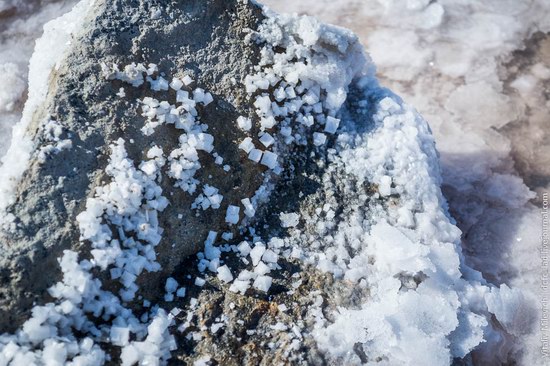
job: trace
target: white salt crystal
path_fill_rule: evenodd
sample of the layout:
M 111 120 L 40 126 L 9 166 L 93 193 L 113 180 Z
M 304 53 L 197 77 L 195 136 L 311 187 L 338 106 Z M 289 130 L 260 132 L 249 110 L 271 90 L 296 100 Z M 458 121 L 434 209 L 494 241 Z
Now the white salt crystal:
M 254 217 L 255 215 L 255 210 L 249 198 L 244 198 L 246 199 L 242 199 L 241 202 L 245 208 L 245 210 L 244 212 L 247 217 Z
M 238 292 L 244 295 L 249 287 L 250 287 L 250 283 L 249 280 L 244 280 L 236 279 L 231 285 L 229 289 L 231 291 L 236 293 Z
M 230 224 L 237 224 L 239 221 L 239 217 L 240 207 L 231 205 L 229 205 L 226 212 L 225 221 Z
M 179 288 L 176 292 L 176 296 L 179 297 L 185 297 L 186 293 L 186 288 L 184 287 Z
M 129 328 L 125 327 L 121 327 L 113 326 L 110 331 L 110 341 L 115 345 L 120 346 L 124 346 L 128 344 L 130 332 Z
M 271 329 L 275 330 L 284 331 L 288 329 L 288 327 L 282 323 L 280 322 L 279 322 L 274 325 L 270 326 L 271 328 Z
M 279 216 L 281 222 L 281 226 L 284 228 L 295 227 L 299 224 L 299 220 L 300 216 L 296 213 L 281 213 Z
M 237 248 L 239 251 L 240 255 L 244 257 L 249 255 L 248 254 L 251 252 L 252 249 L 249 244 L 248 242 L 244 241 L 240 243 Z
M 168 81 L 161 76 L 159 76 L 158 79 L 154 80 L 150 78 L 148 78 L 151 84 L 151 89 L 155 91 L 159 91 L 164 90 L 162 91 L 167 91 L 169 87 Z
M 271 287 L 272 282 L 272 278 L 269 276 L 258 276 L 254 282 L 253 287 L 259 290 L 264 292 L 268 292 L 270 287 Z
M 249 153 L 253 148 L 254 150 L 254 144 L 251 137 L 247 137 L 239 144 L 239 148 L 243 150 L 247 153 Z
M 183 85 L 183 82 L 180 80 L 176 78 L 174 78 L 170 84 L 170 86 L 173 90 L 177 91 L 181 89 Z
M 208 92 L 204 95 L 203 102 L 204 106 L 206 106 L 210 104 L 214 100 L 212 94 Z
M 249 131 L 252 127 L 252 123 L 251 119 L 247 118 L 243 116 L 241 116 L 237 118 L 237 123 L 239 128 L 245 131 Z
M 274 127 L 277 123 L 277 122 L 274 117 L 270 116 L 269 117 L 265 117 L 260 119 L 260 124 L 262 128 L 266 129 L 270 129 Z
M 268 249 L 263 253 L 262 258 L 262 260 L 267 263 L 277 263 L 278 257 L 278 256 L 275 252 L 270 249 Z
M 194 82 L 194 81 L 189 75 L 185 75 L 182 79 L 183 83 L 187 86 L 188 86 Z
M 326 140 L 327 139 L 325 134 L 316 132 L 314 132 L 313 135 L 313 142 L 315 146 L 320 146 L 324 144 L 325 144 Z
M 280 130 L 281 135 L 287 137 L 291 136 L 292 132 L 292 128 L 290 127 L 282 127 Z
M 166 280 L 165 289 L 167 293 L 172 293 L 176 291 L 178 287 L 178 283 L 174 278 L 170 277 Z
M 265 147 L 268 147 L 272 145 L 275 141 L 275 140 L 270 134 L 266 132 L 261 136 L 260 141 Z
M 225 325 L 222 323 L 215 323 L 211 325 L 211 331 L 213 334 L 217 333 L 219 329 L 220 329 Z
M 204 89 L 200 88 L 196 88 L 193 92 L 193 100 L 197 103 L 204 103 L 205 97 L 205 93 Z
M 209 356 L 205 356 L 198 359 L 195 362 L 194 360 L 193 366 L 209 366 L 210 364 L 211 357 Z
M 324 131 L 331 134 L 334 134 L 337 130 L 339 126 L 340 120 L 330 116 L 329 115 L 326 119 Z
M 391 195 L 391 184 L 392 180 L 390 176 L 385 175 L 380 178 L 380 182 L 378 186 L 378 190 L 381 196 L 387 196 Z
M 188 100 L 189 102 L 189 92 L 184 90 L 178 90 L 176 94 L 176 101 L 180 103 L 186 103 Z
M 217 275 L 218 279 L 219 279 L 225 283 L 231 282 L 233 280 L 233 276 L 230 270 L 227 265 L 223 265 L 225 266 L 220 266 L 217 270 Z
M 259 275 L 264 275 L 270 272 L 271 271 L 270 267 L 265 264 L 264 262 L 260 261 L 256 267 L 254 269 L 254 273 L 258 274 Z
M 197 286 L 202 287 L 206 282 L 206 280 L 202 278 L 198 277 L 196 277 L 195 280 L 194 284 Z M 219 268 L 218 269 L 219 271 Z
M 261 160 L 262 154 L 263 154 L 261 150 L 255 148 L 249 151 L 248 157 L 249 159 L 255 162 L 259 162 Z
M 277 159 L 278 155 L 269 151 L 265 151 L 261 160 L 261 163 L 271 169 L 274 169 L 277 165 Z
M 254 266 L 258 265 L 263 255 L 266 250 L 266 246 L 264 244 L 260 243 L 256 243 L 255 247 L 251 250 L 250 255 L 251 258 Z

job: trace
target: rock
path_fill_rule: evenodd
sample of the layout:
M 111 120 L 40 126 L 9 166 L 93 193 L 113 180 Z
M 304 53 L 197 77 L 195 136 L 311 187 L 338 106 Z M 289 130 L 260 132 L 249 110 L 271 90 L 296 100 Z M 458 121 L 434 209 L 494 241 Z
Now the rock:
M 160 73 L 173 76 L 183 76 L 184 71 L 196 79 L 196 85 L 212 93 L 215 101 L 200 110 L 203 123 L 207 124 L 213 136 L 215 151 L 223 151 L 224 163 L 232 167 L 230 175 L 208 155 L 201 156 L 202 167 L 197 176 L 199 180 L 218 188 L 224 197 L 220 209 L 204 211 L 190 210 L 195 197 L 173 187 L 174 181 L 167 179 L 162 182 L 163 191 L 170 197 L 171 203 L 160 220 L 165 232 L 158 249 L 159 261 L 165 269 L 160 275 L 166 275 L 184 258 L 200 249 L 209 231 L 230 229 L 224 220 L 226 206 L 238 203 L 242 197 L 251 197 L 262 182 L 264 168 L 242 157 L 236 143 L 245 137 L 242 131 L 233 127 L 237 117 L 251 113 L 244 88 L 234 85 L 232 80 L 241 81 L 257 62 L 259 48 L 242 42 L 249 28 L 255 28 L 263 16 L 257 6 L 234 1 L 190 1 L 175 3 L 161 9 L 162 16 L 151 17 L 155 9 L 149 2 L 101 1 L 96 3 L 77 36 L 67 51 L 59 68 L 50 74 L 47 98 L 35 113 L 27 129 L 34 145 L 29 165 L 17 187 L 16 200 L 7 210 L 15 216 L 16 229 L 2 238 L 4 252 L 0 259 L 3 286 L 0 290 L 0 329 L 12 329 L 22 322 L 34 302 L 44 298 L 46 289 L 58 280 L 57 259 L 65 249 L 82 247 L 75 218 L 85 207 L 86 198 L 93 196 L 95 188 L 108 178 L 104 173 L 110 145 L 120 137 L 133 142 L 125 144 L 130 157 L 138 161 L 143 160 L 146 149 L 155 141 L 169 151 L 178 144 L 179 133 L 172 126 L 159 128 L 153 136 L 144 136 L 140 131 L 145 119 L 137 107 L 136 99 L 153 95 L 146 87 L 134 88 L 117 80 L 111 82 L 102 77 L 101 63 L 115 63 L 122 67 L 133 62 L 157 63 Z M 49 157 L 42 163 L 38 157 L 40 149 L 49 144 L 42 123 L 49 118 L 54 119 L 63 130 L 62 137 L 72 140 L 72 147 Z M 162 94 L 166 99 L 175 102 L 176 93 L 172 90 Z M 121 87 L 126 91 L 125 99 L 115 95 Z

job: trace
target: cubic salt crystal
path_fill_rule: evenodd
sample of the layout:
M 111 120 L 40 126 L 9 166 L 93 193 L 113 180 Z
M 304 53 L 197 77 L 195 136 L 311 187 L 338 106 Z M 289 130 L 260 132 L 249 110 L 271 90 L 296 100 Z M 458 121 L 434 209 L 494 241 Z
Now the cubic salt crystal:
M 274 169 L 277 165 L 277 159 L 278 155 L 269 151 L 265 151 L 261 160 L 261 163 L 271 169 Z
M 267 293 L 272 284 L 272 278 L 269 276 L 258 276 L 255 280 L 253 284 L 253 287 L 259 290 Z
M 261 136 L 260 141 L 265 147 L 268 147 L 272 145 L 275 141 L 275 140 L 269 133 L 265 133 Z
M 177 91 L 181 89 L 183 85 L 183 83 L 180 79 L 174 78 L 170 84 L 170 86 L 173 90 Z
M 130 332 L 129 328 L 125 327 L 122 327 L 112 326 L 110 332 L 110 340 L 114 345 L 121 346 L 126 346 L 129 342 L 129 338 Z
M 282 136 L 288 137 L 292 135 L 292 128 L 290 127 L 281 127 L 280 132 Z
M 233 275 L 232 275 L 230 270 L 227 265 L 226 265 L 219 267 L 217 270 L 217 275 L 218 279 L 219 279 L 225 283 L 231 282 L 233 279 Z
M 182 79 L 183 83 L 187 86 L 188 86 L 194 82 L 194 81 L 189 75 L 185 75 Z
M 249 153 L 248 156 L 249 159 L 257 163 L 258 162 L 261 160 L 262 154 L 263 154 L 261 150 L 253 148 Z
M 216 194 L 209 197 L 208 198 L 209 201 L 212 208 L 214 209 L 218 209 L 223 199 L 223 196 L 219 194 Z
M 230 224 L 237 224 L 239 221 L 239 216 L 240 208 L 237 206 L 229 205 L 226 212 L 225 221 Z
M 249 280 L 244 280 L 236 279 L 231 285 L 229 289 L 230 291 L 234 292 L 238 292 L 244 295 L 250 286 Z
M 380 182 L 378 186 L 378 190 L 381 196 L 385 197 L 391 195 L 391 186 L 392 180 L 390 176 L 385 175 L 380 178 Z
M 337 130 L 339 126 L 340 120 L 330 116 L 329 115 L 326 119 L 324 131 L 331 134 L 334 134 Z
M 185 297 L 186 293 L 186 288 L 184 287 L 179 288 L 176 292 L 176 296 L 182 298 L 180 297 Z
M 281 213 L 279 216 L 281 222 L 281 226 L 284 228 L 294 227 L 298 225 L 300 216 L 298 214 L 294 213 Z
M 204 106 L 206 106 L 210 104 L 214 99 L 211 93 L 207 92 L 204 97 L 203 102 Z
M 164 90 L 162 91 L 167 91 L 169 87 L 168 81 L 161 76 L 160 76 L 155 80 L 148 78 L 151 84 L 151 89 L 155 91 L 159 91 Z
M 239 144 L 239 148 L 242 150 L 243 150 L 248 154 L 253 148 L 254 150 L 254 144 L 251 137 L 247 137 Z
M 249 131 L 252 127 L 252 123 L 251 119 L 244 117 L 245 116 L 241 116 L 237 118 L 237 121 L 238 127 L 244 131 Z
M 247 241 L 243 241 L 237 247 L 241 256 L 248 256 L 252 249 Z
M 278 257 L 278 256 L 275 252 L 270 249 L 268 249 L 263 253 L 262 258 L 262 260 L 267 263 L 277 263 Z
M 205 93 L 204 89 L 200 88 L 196 88 L 193 92 L 193 100 L 197 103 L 204 103 L 205 97 Z
M 254 269 L 254 273 L 256 273 L 259 275 L 264 275 L 270 272 L 271 271 L 270 267 L 265 264 L 264 262 L 260 261 L 256 267 Z
M 170 277 L 166 279 L 165 289 L 167 293 L 172 293 L 176 291 L 178 287 L 178 283 L 174 278 Z
M 277 122 L 274 117 L 270 116 L 266 117 L 264 117 L 260 119 L 260 124 L 262 128 L 267 129 L 272 129 L 277 123 Z
M 257 266 L 266 250 L 266 246 L 264 244 L 260 243 L 256 243 L 255 247 L 251 250 L 250 255 L 252 262 L 254 266 Z
M 176 94 L 176 101 L 180 103 L 186 102 L 189 101 L 189 92 L 184 90 L 178 90 Z
M 313 142 L 315 146 L 320 146 L 324 144 L 325 144 L 327 138 L 325 134 L 316 132 L 314 132 L 313 135 Z
M 156 165 L 154 161 L 148 161 L 141 164 L 140 169 L 141 170 L 146 174 L 149 176 L 150 176 L 156 173 L 157 170 Z
M 194 283 L 195 285 L 200 287 L 204 286 L 204 285 L 206 282 L 206 280 L 202 278 L 198 277 L 196 277 Z
M 245 208 L 244 214 L 248 217 L 254 217 L 255 215 L 255 210 L 249 198 L 244 198 L 246 199 L 242 199 L 241 202 Z

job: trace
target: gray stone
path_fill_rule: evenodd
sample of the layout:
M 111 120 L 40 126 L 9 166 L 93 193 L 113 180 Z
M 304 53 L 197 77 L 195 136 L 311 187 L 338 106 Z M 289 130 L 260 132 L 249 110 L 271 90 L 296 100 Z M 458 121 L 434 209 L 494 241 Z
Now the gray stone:
M 237 204 L 241 198 L 252 196 L 263 180 L 264 168 L 239 155 L 237 141 L 243 138 L 235 122 L 238 116 L 249 114 L 248 98 L 240 82 L 257 61 L 259 49 L 255 45 L 242 42 L 248 28 L 255 28 L 262 17 L 261 11 L 256 5 L 232 0 L 193 0 L 173 2 L 105 0 L 98 2 L 60 68 L 52 74 L 47 99 L 35 115 L 28 132 L 34 135 L 38 150 L 44 144 L 39 125 L 49 114 L 64 128 L 64 137 L 72 139 L 73 147 L 48 158 L 43 164 L 33 158 L 18 187 L 16 203 L 7 210 L 16 216 L 17 230 L 0 238 L 5 253 L 0 259 L 0 331 L 11 331 L 23 322 L 34 302 L 41 303 L 48 299 L 46 289 L 60 279 L 57 260 L 64 249 L 82 250 L 86 243 L 80 243 L 75 218 L 85 207 L 86 198 L 92 196 L 95 188 L 108 178 L 104 172 L 109 152 L 108 145 L 123 136 L 129 156 L 135 161 L 143 160 L 144 152 L 154 141 L 169 149 L 177 146 L 179 133 L 173 126 L 160 126 L 151 137 L 145 137 L 140 131 L 145 119 L 139 113 L 135 99 L 150 95 L 147 87 L 134 88 L 119 81 L 109 81 L 102 77 L 100 62 L 113 63 L 123 66 L 133 62 L 156 63 L 168 77 L 181 75 L 184 70 L 192 71 L 198 86 L 210 91 L 215 101 L 204 108 L 201 119 L 215 138 L 215 149 L 224 152 L 225 162 L 234 167 L 228 176 L 210 155 L 201 157 L 202 166 L 196 178 L 219 189 L 224 198 L 220 209 L 204 211 L 198 215 L 190 207 L 194 197 L 173 186 L 173 180 L 165 179 L 162 184 L 163 192 L 172 202 L 159 219 L 164 230 L 163 239 L 157 250 L 164 271 L 140 278 L 140 285 L 145 293 L 158 296 L 158 282 L 175 268 L 184 258 L 200 249 L 209 230 L 229 231 L 224 219 L 226 207 L 230 204 Z M 162 16 L 152 20 L 151 11 L 156 6 L 162 10 Z M 115 95 L 121 87 L 125 89 L 126 99 Z M 175 101 L 175 92 L 166 92 L 166 99 Z

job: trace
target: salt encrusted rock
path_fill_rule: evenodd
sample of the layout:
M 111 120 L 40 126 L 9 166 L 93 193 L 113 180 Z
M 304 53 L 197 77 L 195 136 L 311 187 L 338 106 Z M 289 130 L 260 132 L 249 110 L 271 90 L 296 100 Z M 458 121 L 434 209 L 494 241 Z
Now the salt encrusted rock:
M 194 1 L 157 5 L 142 1 L 104 0 L 89 8 L 71 46 L 51 77 L 46 101 L 30 100 L 32 115 L 27 130 L 32 159 L 19 182 L 15 198 L 2 222 L 9 231 L 3 256 L 7 287 L 3 295 L 2 332 L 20 321 L 34 298 L 38 304 L 16 334 L 0 334 L 0 365 L 16 357 L 19 365 L 48 359 L 56 352 L 59 363 L 101 364 L 111 359 L 124 365 L 168 363 L 242 365 L 300 364 L 305 365 L 340 364 L 357 365 L 372 361 L 403 365 L 445 365 L 467 356 L 482 340 L 498 341 L 502 327 L 512 327 L 522 297 L 511 289 L 491 287 L 462 261 L 459 232 L 448 215 L 441 191 L 437 156 L 429 126 L 416 111 L 378 84 L 373 67 L 354 34 L 307 17 L 279 16 L 246 1 Z M 56 257 L 64 275 L 62 279 L 56 274 Z M 0 208 L 11 200 L 0 195 Z M 82 0 L 81 10 L 91 2 Z
M 0 253 L 0 330 L 6 331 L 22 323 L 34 301 L 45 298 L 45 290 L 60 278 L 57 260 L 65 249 L 77 249 L 85 243 L 80 243 L 76 216 L 85 209 L 86 198 L 93 196 L 95 188 L 110 178 L 105 173 L 110 144 L 123 136 L 129 157 L 138 162 L 144 160 L 146 151 L 154 144 L 162 146 L 167 154 L 177 146 L 180 133 L 172 126 L 159 126 L 151 136 L 144 136 L 140 130 L 146 121 L 136 100 L 155 94 L 175 103 L 176 95 L 174 90 L 154 94 L 146 84 L 137 89 L 119 80 L 105 80 L 100 63 L 123 67 L 134 62 L 155 63 L 165 78 L 190 76 L 194 79 L 193 88 L 199 87 L 213 94 L 213 103 L 198 108 L 203 122 L 214 137 L 214 150 L 223 153 L 223 163 L 233 167 L 229 174 L 209 154 L 201 152 L 201 168 L 197 173 L 198 180 L 217 188 L 223 196 L 220 209 L 198 210 L 191 209 L 195 196 L 176 188 L 172 179 L 164 179 L 161 183 L 164 195 L 171 201 L 160 219 L 160 226 L 164 229 L 163 238 L 157 249 L 158 259 L 164 269 L 159 275 L 167 274 L 186 256 L 200 249 L 209 230 L 230 230 L 224 219 L 227 205 L 239 204 L 241 199 L 252 196 L 262 182 L 265 169 L 240 155 L 235 143 L 244 137 L 242 131 L 234 127 L 238 118 L 249 114 L 246 91 L 240 83 L 257 62 L 258 47 L 243 42 L 250 28 L 255 28 L 262 15 L 255 5 L 226 0 L 186 1 L 158 4 L 148 1 L 103 0 L 93 5 L 64 55 L 59 67 L 50 74 L 47 98 L 38 106 L 27 129 L 34 145 L 28 167 L 17 184 L 16 199 L 6 211 L 15 217 L 10 229 L 2 234 Z M 58 141 L 50 142 L 43 125 L 48 120 L 58 121 L 60 140 L 72 140 L 72 147 L 56 148 Z M 143 280 L 143 286 L 150 284 L 152 292 L 157 286 L 155 281 Z

